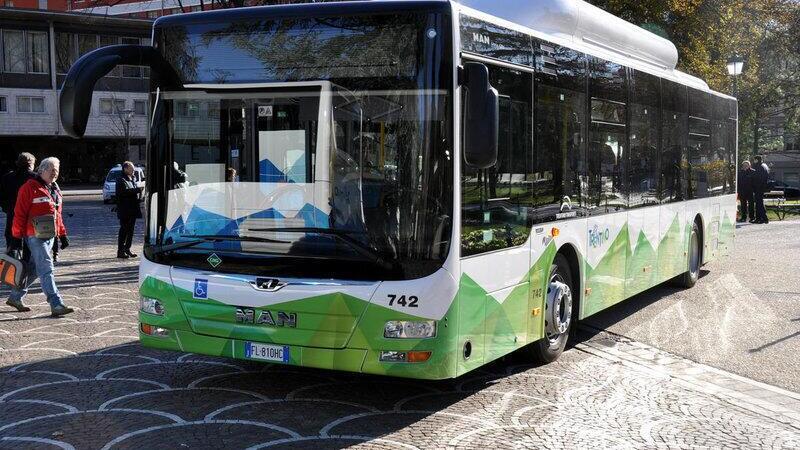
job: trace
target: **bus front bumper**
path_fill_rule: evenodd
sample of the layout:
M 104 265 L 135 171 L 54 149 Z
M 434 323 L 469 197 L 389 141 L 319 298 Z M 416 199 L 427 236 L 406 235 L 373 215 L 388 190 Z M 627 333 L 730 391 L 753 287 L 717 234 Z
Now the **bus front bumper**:
M 144 333 L 140 325 L 139 336 L 141 344 L 146 347 L 259 362 L 333 370 L 409 378 L 438 380 L 455 377 L 455 367 L 450 352 L 433 351 L 429 360 L 425 362 L 406 363 L 402 362 L 380 362 L 380 350 L 355 349 L 351 348 L 335 349 L 317 348 L 313 347 L 274 345 L 288 349 L 287 361 L 270 361 L 252 358 L 245 353 L 248 341 L 202 335 L 190 331 L 170 329 L 165 331 L 167 335 L 157 337 Z

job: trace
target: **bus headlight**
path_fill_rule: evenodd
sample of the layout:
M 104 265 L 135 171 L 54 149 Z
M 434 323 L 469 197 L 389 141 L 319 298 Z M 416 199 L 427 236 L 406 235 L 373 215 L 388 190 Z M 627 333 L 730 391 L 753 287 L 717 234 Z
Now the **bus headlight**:
M 140 297 L 140 311 L 150 314 L 162 316 L 164 315 L 164 310 L 163 306 L 160 301 L 152 298 L 144 297 Z
M 436 330 L 435 321 L 430 320 L 428 321 L 390 321 L 385 324 L 384 333 L 384 338 L 404 338 L 411 339 L 430 338 L 435 336 Z

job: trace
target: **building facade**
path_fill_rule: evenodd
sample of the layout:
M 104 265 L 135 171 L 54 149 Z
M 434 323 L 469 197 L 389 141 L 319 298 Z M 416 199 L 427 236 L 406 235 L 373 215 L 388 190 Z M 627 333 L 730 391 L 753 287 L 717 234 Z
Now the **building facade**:
M 85 139 L 76 140 L 67 136 L 60 124 L 58 98 L 61 85 L 71 65 L 81 56 L 99 47 L 117 44 L 141 44 L 150 42 L 151 21 L 143 20 L 13 8 L 0 8 L 0 170 L 10 169 L 18 152 L 27 151 L 39 157 L 56 156 L 62 160 L 61 177 L 64 183 L 99 183 L 109 168 L 124 158 L 139 162 L 144 161 L 145 141 L 147 126 L 149 77 L 148 68 L 136 66 L 118 67 L 98 82 L 92 101 L 92 108 Z

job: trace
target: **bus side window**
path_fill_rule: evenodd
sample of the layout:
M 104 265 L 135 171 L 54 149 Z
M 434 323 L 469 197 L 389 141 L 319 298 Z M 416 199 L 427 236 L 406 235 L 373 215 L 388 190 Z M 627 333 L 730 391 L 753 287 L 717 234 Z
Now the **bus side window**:
M 490 83 L 500 93 L 500 114 L 498 156 L 496 165 L 487 169 L 475 169 L 462 162 L 462 257 L 521 245 L 527 240 L 531 227 L 528 215 L 531 199 L 530 184 L 526 182 L 530 169 L 530 159 L 532 143 L 532 75 L 526 72 L 505 68 L 489 66 Z
M 629 207 L 633 208 L 658 204 L 660 196 L 657 191 L 659 179 L 659 134 L 661 109 L 660 104 L 660 78 L 639 71 L 631 70 L 631 106 L 629 140 L 630 149 L 629 156 Z
M 662 148 L 660 164 L 661 169 L 660 186 L 659 190 L 662 203 L 678 202 L 687 199 L 687 172 L 688 164 L 686 160 L 686 151 L 688 131 L 687 126 L 687 92 L 686 87 L 668 80 L 662 80 L 662 113 L 661 117 L 662 129 Z
M 627 70 L 624 66 L 597 58 L 593 56 L 590 60 L 590 80 L 589 87 L 591 118 L 590 136 L 588 153 L 589 175 L 589 193 L 592 210 L 596 214 L 616 212 L 627 208 L 627 196 L 626 161 L 628 157 L 627 114 Z
M 535 145 L 532 170 L 529 178 L 533 191 L 533 207 L 531 217 L 533 224 L 576 217 L 584 215 L 586 203 L 586 166 L 585 157 L 586 135 L 586 88 L 587 72 L 585 55 L 572 49 L 545 42 L 535 42 L 534 48 L 537 54 L 536 62 L 535 105 Z

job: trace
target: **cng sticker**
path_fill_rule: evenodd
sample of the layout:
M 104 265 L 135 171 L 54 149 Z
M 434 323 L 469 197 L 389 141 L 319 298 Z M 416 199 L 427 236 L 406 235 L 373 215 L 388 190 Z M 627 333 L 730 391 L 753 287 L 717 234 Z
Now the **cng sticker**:
M 193 295 L 193 298 L 198 299 L 208 299 L 208 279 L 195 279 Z
M 214 253 L 213 253 L 207 258 L 207 262 L 214 268 L 215 268 L 220 265 L 222 261 L 220 257 Z

